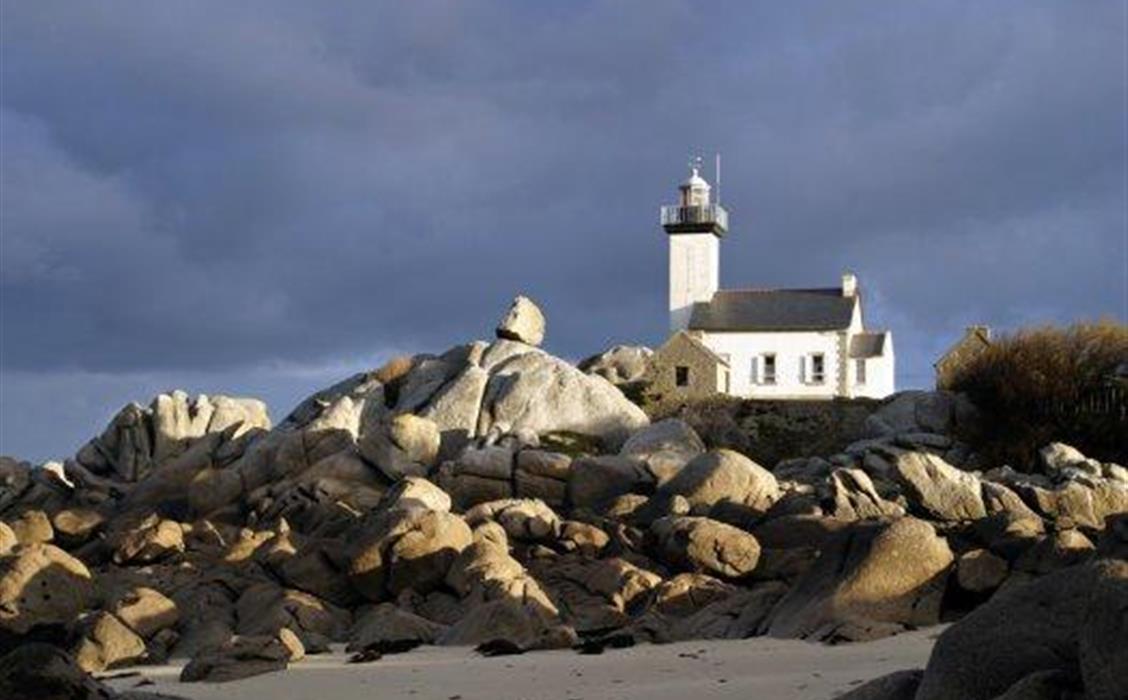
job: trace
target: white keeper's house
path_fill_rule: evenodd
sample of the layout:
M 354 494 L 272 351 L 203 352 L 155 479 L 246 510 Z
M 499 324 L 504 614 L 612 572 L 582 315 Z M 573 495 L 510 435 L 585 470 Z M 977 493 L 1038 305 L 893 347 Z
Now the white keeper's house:
M 709 185 L 693 167 L 691 176 L 680 187 L 679 204 L 661 207 L 661 223 L 668 235 L 670 339 L 655 352 L 652 387 L 660 394 L 706 395 L 720 392 L 750 398 L 811 399 L 842 397 L 884 397 L 894 392 L 894 352 L 891 332 L 865 328 L 861 287 L 853 274 L 844 273 L 838 286 L 806 289 L 719 289 L 720 244 L 728 230 L 728 214 L 720 204 L 711 201 Z

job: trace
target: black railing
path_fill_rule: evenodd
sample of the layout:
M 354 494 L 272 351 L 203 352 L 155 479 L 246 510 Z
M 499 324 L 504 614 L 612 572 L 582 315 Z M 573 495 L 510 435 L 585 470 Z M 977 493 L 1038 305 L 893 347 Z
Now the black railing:
M 714 225 L 725 231 L 728 227 L 728 213 L 719 203 L 698 206 L 662 206 L 661 211 L 661 222 L 663 226 L 671 227 L 701 225 Z

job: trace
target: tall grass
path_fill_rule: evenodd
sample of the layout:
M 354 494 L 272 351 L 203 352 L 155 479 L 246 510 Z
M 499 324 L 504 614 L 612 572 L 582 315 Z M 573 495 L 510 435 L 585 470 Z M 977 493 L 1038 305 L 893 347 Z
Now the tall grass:
M 1037 449 L 1051 441 L 1069 442 L 1089 456 L 1108 461 L 1128 463 L 1128 423 L 1125 419 L 1125 398 L 1128 394 L 1128 377 L 1117 376 L 1128 368 L 1128 326 L 1110 320 L 1093 323 L 1080 323 L 1067 327 L 1047 326 L 1022 330 L 994 341 L 991 346 L 955 369 L 950 388 L 967 393 L 983 414 L 983 420 L 963 435 L 993 464 L 1007 463 L 1020 470 L 1034 467 Z

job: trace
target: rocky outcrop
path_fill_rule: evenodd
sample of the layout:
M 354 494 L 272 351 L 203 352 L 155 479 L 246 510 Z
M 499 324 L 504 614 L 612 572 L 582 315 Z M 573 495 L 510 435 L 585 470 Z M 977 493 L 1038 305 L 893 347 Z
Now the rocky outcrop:
M 967 521 L 980 519 L 986 516 L 979 479 L 972 474 L 955 468 L 936 455 L 925 452 L 910 451 L 897 454 L 893 466 L 893 476 L 905 490 L 910 503 L 920 514 L 934 519 L 946 521 Z
M 456 460 L 444 463 L 437 474 L 437 484 L 451 494 L 452 500 L 461 509 L 468 509 L 480 503 L 506 499 L 513 496 L 515 452 L 510 446 L 488 445 L 481 447 L 466 448 Z
M 506 598 L 481 604 L 472 608 L 470 612 L 438 637 L 438 644 L 450 646 L 471 646 L 502 639 L 520 650 L 567 648 L 575 642 L 575 633 L 568 629 L 551 623 L 536 606 L 531 606 Z
M 19 542 L 15 532 L 5 523 L 0 520 L 0 556 L 8 554 L 18 546 Z
M 737 528 L 703 517 L 667 517 L 656 520 L 651 526 L 650 530 L 656 541 L 656 547 L 662 560 L 679 569 L 698 571 L 729 578 L 740 578 L 748 575 L 756 568 L 760 554 L 760 547 L 754 536 Z
M 391 480 L 397 480 L 406 476 L 425 476 L 438 461 L 441 438 L 439 427 L 434 421 L 411 414 L 400 414 L 379 422 L 366 431 L 359 443 L 359 449 L 362 456 L 378 468 Z
M 456 594 L 466 610 L 487 602 L 507 599 L 531 605 L 546 615 L 553 616 L 558 613 L 558 609 L 541 585 L 518 560 L 510 555 L 507 537 L 503 529 L 495 523 L 486 523 L 475 530 L 473 543 L 464 549 L 450 567 L 444 582 Z
M 1123 698 L 1127 687 L 1120 672 L 1113 671 L 1128 642 L 1128 628 L 1120 615 L 1111 612 L 1128 607 L 1128 563 L 1116 560 L 1102 560 L 1096 563 L 1060 570 L 1002 595 L 997 595 L 944 632 L 936 642 L 917 695 L 918 700 L 986 700 L 1000 696 L 1035 672 L 1056 671 L 1082 680 L 1087 698 Z
M 71 485 L 60 479 L 56 471 L 45 466 L 37 468 L 27 462 L 0 455 L 0 514 L 7 520 L 18 518 L 22 513 L 32 509 L 47 512 L 53 512 L 61 507 L 69 497 L 71 490 Z
M 1054 442 L 1042 448 L 1039 452 L 1039 463 L 1044 473 L 1051 478 L 1068 478 L 1071 471 L 1081 474 L 1098 477 L 1102 476 L 1102 464 L 1098 461 L 1087 457 L 1074 447 L 1060 442 Z
M 84 563 L 51 544 L 34 544 L 20 547 L 0 558 L 0 630 L 24 635 L 37 625 L 69 625 L 86 608 L 94 593 L 91 574 Z
M 532 498 L 541 500 L 553 507 L 560 507 L 566 505 L 568 484 L 571 472 L 572 459 L 568 454 L 537 449 L 523 449 L 516 454 L 514 465 L 514 495 L 520 498 Z
M 270 429 L 270 423 L 265 404 L 255 399 L 200 395 L 192 400 L 185 392 L 177 391 L 157 396 L 147 408 L 133 403 L 120 411 L 101 435 L 87 443 L 66 466 L 66 475 L 73 481 L 94 488 L 102 487 L 115 488 L 123 492 L 130 490 L 128 485 L 144 480 L 152 471 L 164 470 L 161 481 L 177 480 L 182 488 L 198 470 L 210 462 L 229 463 L 237 458 L 246 441 L 241 439 L 246 435 Z
M 683 420 L 676 418 L 668 418 L 635 432 L 624 444 L 619 453 L 620 455 L 642 460 L 661 484 L 675 476 L 692 460 L 706 451 L 704 443 L 691 426 Z
M 471 542 L 471 531 L 462 518 L 449 512 L 418 508 L 403 508 L 376 514 L 369 522 L 361 523 L 346 540 L 355 543 L 350 550 L 349 576 L 357 591 L 367 599 L 379 602 L 409 590 L 419 593 L 427 593 L 443 580 L 456 558 Z
M 869 681 L 846 693 L 838 696 L 838 700 L 914 700 L 917 689 L 924 673 L 918 669 L 910 669 L 891 673 Z
M 107 538 L 107 545 L 111 551 L 114 562 L 120 564 L 147 564 L 171 558 L 183 552 L 185 548 L 183 528 L 180 523 L 153 514 L 143 518 L 128 519 L 123 523 L 118 524 Z
M 558 431 L 572 432 L 597 437 L 610 449 L 616 449 L 636 430 L 649 422 L 642 410 L 626 399 L 619 390 L 601 377 L 586 375 L 565 361 L 540 352 L 527 352 L 512 356 L 493 369 L 485 390 L 478 423 L 478 434 L 483 435 L 490 432 L 543 434 Z
M 654 351 L 644 346 L 616 345 L 606 351 L 582 360 L 578 365 L 579 369 L 586 373 L 600 376 L 626 391 L 645 383 Z
M 976 622 L 981 607 L 951 629 L 961 644 L 937 646 L 936 673 L 891 677 L 855 690 L 856 697 L 907 695 L 919 680 L 923 692 L 951 674 L 959 698 L 995 670 L 981 667 L 966 678 L 943 669 L 982 663 L 959 648 L 1017 649 L 990 697 L 1082 685 L 1091 697 L 1119 697 L 1121 656 L 1123 577 L 1117 562 L 1091 562 L 1128 551 L 1128 472 L 1055 444 L 1044 450 L 1041 474 L 985 467 L 947 432 L 974 414 L 959 396 L 922 393 L 898 396 L 881 407 L 870 427 L 881 433 L 834 454 L 783 460 L 770 472 L 735 450 L 709 450 L 690 424 L 676 417 L 653 424 L 595 369 L 583 372 L 531 345 L 527 319 L 515 318 L 506 338 L 457 346 L 444 353 L 397 358 L 312 395 L 272 429 L 249 405 L 170 394 L 126 410 L 64 471 L 0 458 L 0 649 L 47 637 L 74 651 L 85 669 L 186 658 L 185 679 L 221 681 L 273 670 L 342 641 L 365 659 L 420 644 L 483 644 L 483 653 L 571 646 L 582 636 L 584 651 L 637 642 L 772 635 L 835 642 L 864 640 L 957 618 L 975 606 L 1019 606 L 988 624 Z M 1058 630 L 1041 637 L 1010 621 L 1041 616 Z M 1071 588 L 1046 582 L 1071 571 L 1085 601 L 1070 603 Z M 995 642 L 992 628 L 1011 626 L 1016 637 Z M 1050 655 L 1020 647 L 1046 645 Z
M 233 637 L 221 646 L 203 651 L 195 656 L 182 670 L 180 676 L 180 682 L 226 682 L 285 669 L 290 661 L 299 661 L 304 655 L 305 651 L 296 635 L 287 629 L 283 629 L 275 636 L 243 637 Z
M 383 603 L 369 610 L 358 619 L 349 633 L 347 651 L 360 651 L 377 645 L 406 642 L 417 642 L 421 644 L 432 644 L 445 629 L 444 625 L 438 624 L 422 617 L 400 609 L 389 603 Z
M 1077 655 L 1086 696 L 1095 700 L 1110 700 L 1128 697 L 1128 680 L 1122 670 L 1128 666 L 1128 561 L 1109 559 L 1094 565 L 1093 584 L 1079 625 Z
M 926 433 L 936 435 L 952 435 L 958 427 L 972 424 L 978 420 L 978 412 L 965 395 L 946 391 L 904 391 L 894 395 L 884 401 L 882 406 L 865 420 L 865 428 L 870 437 L 887 437 L 915 433 Z
M 44 643 L 30 642 L 17 647 L 0 659 L 0 696 L 9 700 L 103 700 L 114 697 L 110 689 L 90 676 L 79 667 L 72 657 L 58 647 Z
M 568 501 L 575 508 L 597 508 L 607 505 L 613 498 L 630 493 L 646 493 L 652 491 L 656 480 L 643 461 L 632 457 L 612 456 L 579 457 L 572 463 L 567 488 Z
M 673 623 L 668 630 L 668 636 L 671 641 L 695 639 L 742 639 L 759 634 L 764 622 L 786 592 L 786 586 L 778 581 L 759 584 L 707 605 L 698 611 Z
M 824 640 L 859 640 L 888 635 L 909 626 L 923 626 L 937 623 L 948 570 L 953 561 L 953 555 L 946 541 L 926 522 L 907 517 L 887 523 L 877 522 L 857 523 L 831 537 L 815 564 L 801 577 L 774 611 L 767 627 L 767 634 L 779 637 L 794 637 Z
M 149 639 L 162 630 L 172 628 L 180 619 L 179 609 L 174 601 L 155 589 L 144 586 L 133 586 L 116 595 L 108 607 L 109 611 L 142 638 Z
M 106 612 L 99 612 L 91 615 L 81 622 L 79 626 L 81 636 L 73 651 L 76 662 L 81 669 L 88 672 L 94 672 L 140 661 L 146 653 L 145 641 L 113 614 Z
M 779 485 L 772 474 L 745 456 L 730 450 L 722 449 L 704 453 L 694 458 L 666 482 L 660 485 L 641 517 L 648 518 L 668 514 L 674 499 L 682 499 L 693 515 L 704 515 L 721 510 L 725 520 L 751 521 L 767 512 L 780 496 Z
M 305 592 L 283 588 L 271 582 L 260 582 L 247 587 L 235 603 L 236 633 L 245 636 L 268 636 L 276 634 L 284 628 L 296 634 L 306 647 L 314 647 L 325 642 L 343 640 L 351 623 L 351 617 L 348 612 Z
M 451 510 L 452 500 L 448 493 L 426 479 L 418 477 L 405 477 L 388 489 L 378 506 L 379 510 L 406 509 L 420 507 L 431 510 L 447 512 Z
M 975 549 L 960 555 L 956 564 L 957 579 L 959 586 L 965 590 L 977 593 L 981 593 L 995 589 L 1005 580 L 1009 572 L 1008 561 L 984 549 Z
M 904 508 L 899 504 L 887 500 L 879 494 L 871 479 L 863 470 L 854 468 L 839 468 L 832 472 L 829 478 L 831 495 L 833 502 L 833 516 L 846 520 L 855 520 L 877 518 L 898 517 L 905 514 Z
M 556 513 L 543 502 L 535 499 L 506 499 L 480 504 L 469 510 L 464 515 L 466 522 L 471 528 L 487 521 L 493 521 L 501 525 L 510 539 L 519 541 L 542 542 L 555 542 L 560 536 L 562 524 Z

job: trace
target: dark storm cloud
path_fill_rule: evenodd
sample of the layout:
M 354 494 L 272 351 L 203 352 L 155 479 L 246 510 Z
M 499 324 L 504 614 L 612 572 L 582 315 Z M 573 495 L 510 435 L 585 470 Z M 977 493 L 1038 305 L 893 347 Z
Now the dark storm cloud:
M 640 1 L 611 3 L 28 3 L 3 5 L 0 327 L 0 450 L 38 456 L 67 452 L 135 392 L 184 385 L 193 390 L 265 393 L 282 405 L 340 374 L 404 349 L 432 350 L 485 333 L 507 299 L 520 290 L 540 299 L 549 314 L 551 350 L 574 358 L 611 342 L 659 342 L 665 322 L 665 242 L 656 222 L 656 206 L 671 198 L 690 152 L 725 153 L 724 198 L 734 217 L 722 264 L 726 286 L 829 285 L 847 267 L 860 273 L 872 322 L 895 329 L 902 384 L 927 384 L 932 357 L 968 322 L 1003 325 L 1125 314 L 1125 16 L 1118 3 L 932 3 L 800 4 Z

